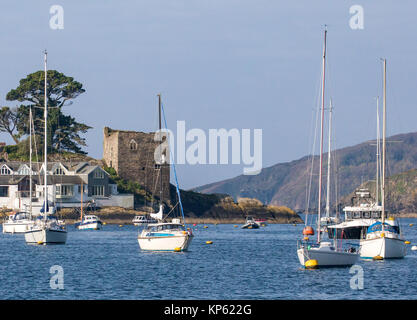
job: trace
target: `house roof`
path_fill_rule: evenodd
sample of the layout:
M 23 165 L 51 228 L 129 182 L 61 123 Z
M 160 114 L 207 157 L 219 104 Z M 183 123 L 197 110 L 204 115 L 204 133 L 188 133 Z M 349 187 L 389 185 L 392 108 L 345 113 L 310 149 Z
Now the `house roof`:
M 60 184 L 78 184 L 85 183 L 81 177 L 74 175 L 48 175 L 47 180 L 47 185 Z M 0 185 L 15 185 L 17 184 L 26 178 L 29 179 L 29 175 L 0 175 Z M 32 178 L 33 183 L 37 185 L 42 185 L 44 182 L 43 175 L 39 176 L 40 175 L 33 175 Z

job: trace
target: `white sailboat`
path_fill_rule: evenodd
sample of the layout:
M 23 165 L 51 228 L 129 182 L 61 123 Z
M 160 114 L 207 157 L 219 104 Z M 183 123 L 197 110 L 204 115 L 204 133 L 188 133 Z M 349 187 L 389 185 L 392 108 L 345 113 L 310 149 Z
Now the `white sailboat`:
M 403 258 L 406 254 L 406 246 L 404 240 L 399 232 L 399 228 L 395 228 L 390 224 L 385 221 L 385 177 L 386 167 L 385 169 L 386 161 L 386 58 L 383 61 L 384 74 L 383 97 L 383 134 L 382 157 L 382 185 L 381 190 L 382 212 L 382 216 L 381 221 L 377 221 L 377 222 L 368 227 L 366 237 L 360 241 L 360 254 L 362 258 L 375 259 L 398 258 Z
M 77 221 L 74 225 L 76 229 L 81 230 L 101 230 L 103 225 L 102 221 L 95 215 L 89 214 L 84 215 L 83 206 L 83 193 L 85 192 L 81 192 L 81 206 L 80 204 L 81 214 L 80 221 Z M 83 186 L 83 182 L 81 182 L 81 190 L 84 190 Z
M 67 232 L 65 226 L 53 215 L 48 215 L 49 209 L 47 182 L 47 53 L 45 49 L 44 58 L 44 72 L 45 76 L 44 85 L 44 154 L 45 157 L 44 162 L 44 195 L 43 216 L 38 216 L 33 226 L 30 227 L 25 233 L 25 241 L 29 244 L 65 244 L 67 239 Z
M 183 211 L 177 178 L 176 175 L 175 165 L 173 165 L 175 180 L 176 178 L 176 187 L 179 207 L 181 211 L 183 221 L 179 218 L 175 218 L 170 222 L 165 221 L 164 217 L 162 195 L 163 195 L 162 188 L 162 172 L 160 172 L 160 185 L 161 189 L 160 198 L 160 204 L 158 213 L 150 213 L 151 218 L 159 220 L 158 222 L 147 225 L 140 233 L 138 236 L 138 242 L 141 249 L 145 251 L 186 251 L 191 243 L 193 236 L 191 231 L 186 230 Z M 162 105 L 161 100 L 161 94 L 158 95 L 159 103 L 159 131 L 161 134 L 161 109 Z M 163 170 L 163 166 L 166 162 L 164 155 L 160 151 L 160 157 L 159 170 Z
M 343 251 L 333 246 L 331 242 L 327 241 L 321 241 L 321 234 L 320 230 L 321 226 L 321 204 L 322 182 L 323 152 L 323 133 L 324 111 L 325 75 L 326 49 L 327 31 L 325 28 L 324 36 L 322 82 L 321 125 L 320 154 L 319 181 L 318 208 L 317 229 L 318 229 L 317 236 L 317 243 L 313 244 L 308 241 L 299 241 L 297 247 L 297 254 L 301 265 L 307 267 L 309 266 L 314 267 L 348 266 L 356 263 L 359 257 L 358 253 L 354 252 Z M 326 188 L 330 188 L 328 184 Z
M 29 106 L 29 129 L 30 133 L 29 135 L 30 143 L 29 141 L 30 147 L 29 156 L 30 160 L 29 177 L 30 175 L 29 190 L 30 204 L 29 208 L 29 212 L 18 212 L 8 216 L 7 220 L 3 224 L 3 233 L 8 233 L 15 234 L 24 233 L 31 228 L 30 227 L 34 225 L 34 221 L 32 217 L 32 198 L 33 194 L 32 185 L 32 120 L 32 110 Z

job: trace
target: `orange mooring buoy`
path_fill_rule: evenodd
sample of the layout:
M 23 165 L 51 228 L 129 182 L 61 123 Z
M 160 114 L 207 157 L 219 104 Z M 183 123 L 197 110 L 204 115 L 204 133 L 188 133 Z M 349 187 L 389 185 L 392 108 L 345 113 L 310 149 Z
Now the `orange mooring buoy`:
M 303 230 L 302 234 L 306 236 L 309 235 L 314 235 L 314 229 L 310 226 L 306 226 Z

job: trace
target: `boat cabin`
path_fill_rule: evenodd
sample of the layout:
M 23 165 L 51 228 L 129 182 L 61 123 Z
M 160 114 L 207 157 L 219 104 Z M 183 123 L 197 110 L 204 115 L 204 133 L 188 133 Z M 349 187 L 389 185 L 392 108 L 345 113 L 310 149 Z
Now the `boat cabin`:
M 370 206 L 366 205 L 360 205 L 362 206 L 354 207 L 346 207 L 342 210 L 345 212 L 345 221 L 347 221 L 359 219 L 381 219 L 382 213 L 382 207 L 380 206 L 374 205 Z
M 147 231 L 153 232 L 157 232 L 171 230 L 178 230 L 185 231 L 185 227 L 181 224 L 175 223 L 164 223 L 160 224 L 154 225 L 149 225 Z

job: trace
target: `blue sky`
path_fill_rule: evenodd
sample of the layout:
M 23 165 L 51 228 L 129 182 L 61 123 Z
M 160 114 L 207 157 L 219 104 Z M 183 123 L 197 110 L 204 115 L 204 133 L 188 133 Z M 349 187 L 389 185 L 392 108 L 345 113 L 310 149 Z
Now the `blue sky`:
M 381 65 L 378 58 L 385 57 L 388 61 L 388 134 L 416 131 L 417 108 L 415 95 L 417 82 L 416 41 L 417 22 L 415 18 L 417 3 L 408 1 L 359 0 L 355 1 L 311 0 L 280 1 L 276 0 L 213 0 L 91 1 L 71 0 L 37 1 L 2 1 L 0 13 L 0 100 L 1 105 L 14 105 L 4 100 L 6 93 L 28 74 L 42 68 L 42 51 L 46 48 L 49 53 L 49 68 L 58 70 L 83 83 L 86 90 L 66 111 L 94 128 L 86 135 L 89 155 L 102 158 L 102 127 L 152 132 L 157 126 L 157 93 L 162 92 L 169 125 L 175 129 L 176 120 L 185 120 L 187 128 L 263 129 L 263 167 L 296 159 L 308 153 L 312 112 L 316 105 L 321 67 L 323 25 L 328 24 L 328 97 L 332 96 L 334 104 L 335 146 L 341 147 L 355 144 L 375 137 L 375 95 L 381 95 Z M 243 165 L 181 165 L 177 166 L 181 187 L 189 188 L 242 174 Z M 49 7 L 55 3 L 64 7 L 64 30 L 49 29 Z M 349 26 L 349 8 L 356 3 L 364 7 L 364 30 L 352 30 Z M 0 140 L 10 142 L 6 134 L 1 133 Z

